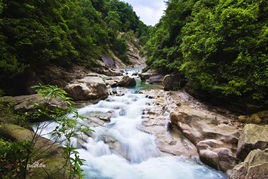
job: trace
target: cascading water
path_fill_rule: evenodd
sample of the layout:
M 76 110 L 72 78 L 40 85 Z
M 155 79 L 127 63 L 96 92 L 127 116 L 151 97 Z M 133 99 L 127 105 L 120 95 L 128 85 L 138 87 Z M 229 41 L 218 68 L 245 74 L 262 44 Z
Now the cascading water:
M 122 96 L 109 96 L 107 99 L 91 105 L 78 109 L 78 113 L 83 116 L 89 116 L 93 113 L 113 113 L 109 122 L 102 126 L 94 127 L 89 127 L 94 130 L 91 137 L 84 138 L 82 142 L 77 142 L 81 139 L 74 139 L 73 143 L 80 147 L 79 152 L 81 158 L 85 160 L 85 164 L 82 168 L 86 177 L 84 178 L 109 179 L 107 178 L 116 179 L 190 179 L 199 178 L 210 179 L 227 178 L 224 174 L 218 171 L 214 170 L 183 157 L 168 156 L 164 157 L 159 154 L 161 153 L 158 149 L 155 143 L 155 137 L 151 135 L 138 130 L 139 126 L 142 125 L 142 112 L 151 101 L 143 94 L 134 93 L 140 87 L 138 82 L 136 88 L 128 89 L 126 93 Z M 111 148 L 105 141 L 107 137 L 120 144 L 120 151 L 117 151 Z M 132 74 L 133 70 L 127 70 L 128 75 Z M 46 133 L 50 130 L 47 130 L 42 133 Z M 86 121 L 84 125 L 87 125 Z

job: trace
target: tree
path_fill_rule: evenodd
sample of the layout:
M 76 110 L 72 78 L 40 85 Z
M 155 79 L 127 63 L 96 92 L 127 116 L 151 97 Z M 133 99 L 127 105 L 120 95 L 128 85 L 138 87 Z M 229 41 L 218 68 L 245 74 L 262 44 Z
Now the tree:
M 176 73 L 183 74 L 195 89 L 204 91 L 212 96 L 219 96 L 239 101 L 246 105 L 248 103 L 253 104 L 261 108 L 267 104 L 267 75 L 267 2 L 262 0 L 260 1 L 234 0 L 235 1 L 190 0 L 184 1 L 180 0 L 172 0 L 167 2 L 168 6 L 165 14 L 157 25 L 152 37 L 150 38 L 145 47 L 148 57 L 147 64 L 160 71 L 167 73 Z

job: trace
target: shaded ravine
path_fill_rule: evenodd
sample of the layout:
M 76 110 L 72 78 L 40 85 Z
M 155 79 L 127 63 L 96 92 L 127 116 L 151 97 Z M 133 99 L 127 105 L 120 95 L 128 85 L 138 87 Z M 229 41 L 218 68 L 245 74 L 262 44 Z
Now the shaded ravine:
M 73 139 L 73 144 L 79 148 L 80 157 L 85 160 L 83 168 L 86 178 L 95 178 L 100 179 L 104 178 L 125 179 L 164 179 L 162 178 L 175 179 L 179 178 L 183 179 L 200 178 L 210 179 L 227 178 L 225 174 L 198 163 L 182 156 L 165 156 L 157 147 L 154 136 L 139 130 L 142 126 L 142 116 L 143 110 L 152 104 L 153 99 L 146 98 L 146 95 L 137 93 L 139 89 L 143 89 L 148 87 L 137 80 L 137 84 L 135 88 L 124 89 L 124 95 L 118 96 L 110 96 L 105 100 L 78 109 L 78 113 L 83 116 L 89 118 L 94 113 L 110 113 L 111 117 L 109 123 L 103 123 L 102 126 L 98 125 L 92 126 L 89 121 L 84 121 L 84 125 L 94 130 L 90 137 L 84 134 L 78 135 L 83 137 Z M 49 128 L 43 131 L 44 135 L 56 126 L 52 123 Z M 129 70 L 125 70 L 130 76 L 139 69 Z

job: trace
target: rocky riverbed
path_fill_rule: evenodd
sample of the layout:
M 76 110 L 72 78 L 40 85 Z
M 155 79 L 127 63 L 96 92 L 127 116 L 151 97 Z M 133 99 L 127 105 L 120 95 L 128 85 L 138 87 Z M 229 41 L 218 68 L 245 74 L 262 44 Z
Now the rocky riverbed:
M 170 89 L 171 85 L 163 82 L 164 86 L 161 87 L 161 81 L 171 78 L 159 75 L 155 72 L 140 73 L 126 70 L 123 77 L 123 72 L 119 70 L 110 70 L 109 76 L 90 72 L 74 79 L 66 84 L 64 88 L 73 99 L 77 100 L 78 106 L 89 106 L 94 110 L 86 112 L 87 123 L 85 125 L 98 130 L 97 135 L 87 134 L 83 135 L 84 137 L 76 140 L 77 147 L 81 148 L 82 152 L 101 149 L 107 151 L 100 155 L 108 155 L 115 154 L 121 156 L 128 161 L 141 162 L 141 165 L 146 165 L 142 163 L 151 157 L 164 157 L 164 162 L 170 161 L 173 164 L 180 164 L 173 161 L 173 159 L 165 157 L 182 156 L 187 160 L 205 164 L 211 167 L 224 172 L 231 178 L 251 178 L 257 176 L 260 178 L 268 178 L 268 164 L 267 157 L 268 153 L 267 149 L 268 145 L 268 128 L 267 124 L 246 124 L 243 122 L 252 121 L 267 121 L 267 112 L 262 112 L 249 117 L 236 115 L 224 109 L 208 106 L 195 99 L 183 90 L 175 91 L 164 91 L 164 89 Z M 41 97 L 37 95 L 27 95 L 29 96 L 9 97 L 4 97 L 0 100 L 5 104 L 12 104 L 15 110 L 26 111 L 30 111 L 35 103 L 39 102 L 44 103 Z M 119 137 L 119 133 L 129 129 L 123 129 L 113 128 L 116 120 L 120 121 L 125 117 L 131 119 L 128 123 L 133 123 L 132 118 L 139 121 L 130 128 L 136 135 L 128 133 L 130 139 L 133 135 L 145 136 L 138 142 L 141 148 L 130 148 L 126 138 L 123 141 L 123 136 Z M 160 84 L 156 89 L 137 87 L 141 85 L 140 80 L 134 80 L 139 76 L 150 83 Z M 1 125 L 0 136 L 13 137 L 13 130 L 7 130 L 8 128 Z M 58 106 L 64 108 L 67 104 L 56 99 L 52 99 L 47 105 L 54 107 Z M 117 164 L 126 167 L 131 171 L 137 171 L 132 166 L 124 163 Z M 130 112 L 136 113 L 132 108 L 137 108 L 138 111 L 134 118 L 130 116 Z M 148 145 L 140 144 L 141 141 L 147 139 L 150 141 Z M 90 156 L 99 164 L 102 164 L 96 156 Z M 150 150 L 144 150 L 149 147 L 153 153 L 145 154 Z M 100 148 L 96 149 L 92 145 L 99 145 Z M 161 165 L 163 161 L 153 161 Z M 10 129 L 19 127 L 10 125 Z M 144 153 L 140 156 L 135 155 L 140 152 Z M 130 125 L 124 122 L 124 123 L 125 127 Z M 113 160 L 122 160 L 120 157 Z M 96 103 L 96 110 L 94 106 L 92 103 Z M 138 105 L 142 103 L 142 109 Z M 173 172 L 172 177 L 176 176 Z M 140 112 L 140 116 L 136 116 Z M 152 176 L 151 173 L 147 176 Z M 119 174 L 111 173 L 115 175 Z
M 144 111 L 142 131 L 143 130 L 156 136 L 156 142 L 159 148 L 162 152 L 174 155 L 181 155 L 198 160 L 212 167 L 225 172 L 230 178 L 249 178 L 255 176 L 262 178 L 268 178 L 268 162 L 267 158 L 268 130 L 267 125 L 249 124 L 245 124 L 238 121 L 239 117 L 226 110 L 215 107 L 208 107 L 192 97 L 184 91 L 165 91 L 161 89 L 156 89 L 152 90 L 143 90 L 142 93 L 147 95 L 148 98 L 154 99 L 152 104 L 148 109 Z M 265 157 L 262 159 L 257 159 L 261 156 Z M 256 151 L 252 150 L 259 149 Z

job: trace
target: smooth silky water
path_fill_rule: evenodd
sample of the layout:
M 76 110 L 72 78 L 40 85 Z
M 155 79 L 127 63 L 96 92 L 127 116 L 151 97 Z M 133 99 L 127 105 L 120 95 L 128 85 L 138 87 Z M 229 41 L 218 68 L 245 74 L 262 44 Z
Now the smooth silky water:
M 144 84 L 138 80 L 135 88 L 131 88 L 122 96 L 110 96 L 105 100 L 100 101 L 96 104 L 92 104 L 78 109 L 78 113 L 83 116 L 88 116 L 92 113 L 100 113 L 113 112 L 110 122 L 100 127 L 91 127 L 94 131 L 91 138 L 81 134 L 84 142 L 81 145 L 81 139 L 73 139 L 73 144 L 79 148 L 80 158 L 85 160 L 83 168 L 86 178 L 91 179 L 224 179 L 228 177 L 223 173 L 191 160 L 187 159 L 182 156 L 176 156 L 160 157 L 160 152 L 155 143 L 155 136 L 139 131 L 139 126 L 142 125 L 142 112 L 153 100 L 146 98 L 145 94 L 140 94 L 136 91 L 140 89 L 157 87 Z M 109 136 L 110 138 L 114 139 L 120 143 L 122 157 L 118 152 L 111 149 L 108 144 L 105 144 L 104 139 L 105 136 Z M 52 122 L 46 130 L 42 131 L 43 135 L 49 133 L 56 125 Z M 139 69 L 128 69 L 124 72 L 131 76 L 135 72 L 139 71 Z M 86 120 L 83 125 L 87 125 Z

